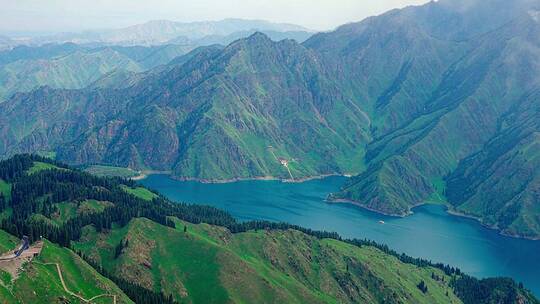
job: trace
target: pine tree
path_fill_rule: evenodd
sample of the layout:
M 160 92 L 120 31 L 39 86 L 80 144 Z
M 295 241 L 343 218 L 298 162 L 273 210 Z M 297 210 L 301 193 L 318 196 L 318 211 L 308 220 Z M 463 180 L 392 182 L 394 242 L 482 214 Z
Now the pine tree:
M 424 281 L 423 280 L 417 285 L 418 289 L 420 289 L 423 293 L 427 293 L 428 289 L 428 288 Z

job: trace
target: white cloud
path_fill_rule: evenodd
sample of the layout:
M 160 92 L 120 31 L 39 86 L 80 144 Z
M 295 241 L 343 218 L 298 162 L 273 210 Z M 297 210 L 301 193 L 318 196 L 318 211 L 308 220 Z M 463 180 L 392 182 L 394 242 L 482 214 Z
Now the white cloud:
M 0 0 L 0 31 L 24 31 L 28 32 L 43 31 L 78 31 L 84 29 L 109 28 L 117 28 L 156 19 L 166 19 L 178 21 L 184 21 L 217 20 L 227 18 L 239 18 L 264 19 L 272 21 L 294 23 L 318 30 L 324 30 L 331 29 L 341 24 L 361 20 L 365 17 L 382 13 L 390 9 L 411 5 L 423 4 L 429 0 L 152 0 Z

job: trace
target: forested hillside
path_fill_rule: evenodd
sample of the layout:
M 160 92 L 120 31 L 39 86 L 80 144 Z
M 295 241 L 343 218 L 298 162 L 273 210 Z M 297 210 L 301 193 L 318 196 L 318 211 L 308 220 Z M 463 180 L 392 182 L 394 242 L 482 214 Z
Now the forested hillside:
M 54 267 L 49 267 L 47 263 L 57 263 L 68 282 L 68 289 L 88 298 L 99 294 L 116 295 L 119 303 L 162 303 L 208 303 L 250 302 L 267 303 L 283 302 L 340 303 L 371 302 L 376 303 L 539 303 L 530 293 L 511 280 L 502 278 L 479 280 L 463 274 L 455 268 L 401 255 L 371 241 L 343 240 L 335 233 L 317 232 L 285 224 L 265 222 L 238 222 L 225 212 L 206 206 L 175 204 L 131 181 L 115 178 L 96 177 L 42 157 L 20 155 L 0 163 L 0 177 L 3 183 L 0 226 L 2 230 L 19 237 L 26 234 L 32 242 L 45 238 L 44 247 L 40 254 L 24 268 L 16 280 L 3 276 L 0 288 L 6 303 L 39 303 L 61 298 L 76 302 L 80 301 L 63 290 Z M 15 244 L 15 238 L 0 230 L 0 248 L 4 251 Z

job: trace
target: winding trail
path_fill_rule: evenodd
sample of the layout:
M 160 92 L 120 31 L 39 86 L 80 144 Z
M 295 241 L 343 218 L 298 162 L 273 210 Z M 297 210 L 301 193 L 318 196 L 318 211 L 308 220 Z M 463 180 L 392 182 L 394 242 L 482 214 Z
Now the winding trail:
M 56 266 L 57 271 L 62 285 L 66 293 L 67 293 L 77 298 L 86 303 L 90 303 L 94 300 L 101 297 L 112 297 L 113 301 L 113 304 L 116 304 L 116 295 L 108 294 L 103 294 L 95 296 L 89 299 L 86 299 L 79 295 L 73 292 L 68 289 L 63 277 L 60 267 L 61 266 L 57 263 L 43 263 L 35 261 L 34 263 L 40 264 L 43 265 L 52 265 Z
M 72 296 L 77 298 L 86 303 L 91 303 L 98 298 L 107 297 L 111 297 L 113 300 L 113 304 L 117 304 L 117 296 L 112 294 L 103 294 L 95 296 L 89 299 L 86 299 L 68 289 L 62 274 L 60 266 L 58 263 L 43 263 L 36 261 L 32 261 L 33 258 L 40 254 L 43 247 L 43 241 L 39 241 L 31 246 L 22 246 L 21 244 L 18 254 L 12 253 L 7 253 L 1 256 L 0 257 L 0 269 L 4 270 L 11 274 L 13 279 L 16 280 L 25 262 L 31 262 L 42 265 L 53 265 L 55 266 L 63 288 L 65 292 Z

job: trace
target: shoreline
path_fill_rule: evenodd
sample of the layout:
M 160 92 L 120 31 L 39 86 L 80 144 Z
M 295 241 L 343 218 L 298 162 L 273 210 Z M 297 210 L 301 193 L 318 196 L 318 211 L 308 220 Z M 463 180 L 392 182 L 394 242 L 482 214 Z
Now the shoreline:
M 206 179 L 187 177 L 176 177 L 172 175 L 170 171 L 141 171 L 140 175 L 130 178 L 131 180 L 138 181 L 145 179 L 151 175 L 156 175 L 160 174 L 165 175 L 174 180 L 181 181 L 190 181 L 199 182 L 205 184 L 222 184 L 246 181 L 279 181 L 285 183 L 300 183 L 314 180 L 318 180 L 334 176 L 338 176 L 350 178 L 351 174 L 334 173 L 330 174 L 324 174 L 296 179 L 293 180 L 271 176 L 252 177 L 246 178 L 216 179 Z M 405 213 L 394 213 L 386 212 L 365 206 L 359 202 L 350 199 L 332 198 L 329 196 L 324 201 L 331 204 L 349 204 L 381 215 L 398 218 L 404 218 L 414 214 L 413 209 L 425 205 L 431 204 L 433 203 L 426 202 L 420 203 L 410 206 L 409 211 Z M 485 228 L 496 231 L 500 235 L 515 238 L 535 241 L 539 241 L 540 237 L 532 237 L 515 234 L 511 234 L 504 232 L 495 226 L 486 224 L 478 217 L 457 211 L 447 204 L 438 203 L 434 205 L 441 205 L 445 207 L 448 214 L 458 217 L 466 218 L 474 220 Z
M 137 181 L 145 179 L 147 176 L 146 174 L 142 173 L 140 173 L 140 174 L 129 178 L 130 180 Z
M 517 234 L 510 234 L 503 231 L 495 225 L 490 225 L 486 224 L 478 217 L 451 209 L 451 207 L 446 204 L 432 204 L 435 205 L 441 205 L 446 208 L 445 212 L 451 215 L 458 217 L 470 219 L 475 221 L 483 227 L 490 230 L 496 231 L 500 235 L 513 238 L 519 239 L 523 239 L 533 241 L 540 241 L 540 237 L 533 237 L 525 236 Z M 368 207 L 356 201 L 345 199 L 328 199 L 324 200 L 329 203 L 342 204 L 350 204 L 375 213 L 387 216 L 398 218 L 404 218 L 414 214 L 413 209 L 425 205 L 429 205 L 433 203 L 426 202 L 413 205 L 407 213 L 403 214 L 388 213 Z
M 412 210 L 406 213 L 399 214 L 395 213 L 389 213 L 372 208 L 366 206 L 357 201 L 346 199 L 340 199 L 342 198 L 336 199 L 331 198 L 327 197 L 324 201 L 330 204 L 347 204 L 362 208 L 363 209 L 382 215 L 390 217 L 400 218 L 404 218 L 413 214 Z
M 350 178 L 353 175 L 347 174 L 333 173 L 331 174 L 324 174 L 313 176 L 306 177 L 295 179 L 282 178 L 271 176 L 250 177 L 246 178 L 215 179 L 205 179 L 189 177 L 178 177 L 168 174 L 170 178 L 175 180 L 182 181 L 192 181 L 199 182 L 205 184 L 222 184 L 238 182 L 245 181 L 279 181 L 285 183 L 300 183 L 313 180 L 318 180 L 334 176 L 338 176 Z M 154 173 L 157 174 L 164 174 L 162 173 Z
M 446 212 L 449 214 L 460 217 L 467 218 L 473 220 L 477 222 L 482 226 L 488 229 L 497 231 L 498 233 L 499 234 L 508 237 L 523 239 L 525 239 L 533 241 L 540 241 L 540 236 L 538 237 L 533 237 L 525 236 L 517 234 L 511 234 L 503 231 L 498 227 L 495 225 L 490 225 L 483 222 L 480 218 L 473 215 L 461 212 L 449 207 L 449 206 L 444 205 L 447 207 Z
M 138 175 L 128 178 L 129 180 L 138 181 L 145 179 L 150 175 L 163 174 L 169 174 L 172 172 L 168 171 L 161 171 L 147 170 L 145 171 L 138 171 Z

